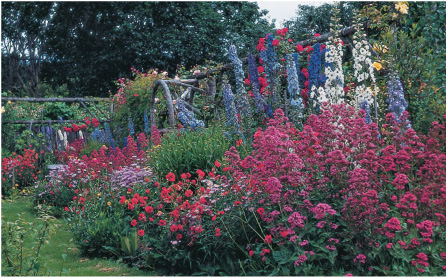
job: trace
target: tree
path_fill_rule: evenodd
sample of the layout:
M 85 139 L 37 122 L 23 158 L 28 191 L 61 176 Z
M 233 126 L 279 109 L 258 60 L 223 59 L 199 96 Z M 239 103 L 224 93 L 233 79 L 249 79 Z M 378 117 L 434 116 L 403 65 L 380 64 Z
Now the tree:
M 168 71 L 172 77 L 179 64 L 188 68 L 212 59 L 217 62 L 227 62 L 227 50 L 231 43 L 237 43 L 241 50 L 241 55 L 247 55 L 249 50 L 254 50 L 257 39 L 274 28 L 264 17 L 267 11 L 260 11 L 256 3 L 239 2 L 67 2 L 58 2 L 55 6 L 55 13 L 51 20 L 48 34 L 48 59 L 43 66 L 41 78 L 55 85 L 67 84 L 71 93 L 75 95 L 108 95 L 108 91 L 115 91 L 113 80 L 128 76 L 132 67 L 145 71 L 152 67 Z
M 53 4 L 49 2 L 35 3 L 37 2 L 2 2 L 2 84 L 4 89 L 8 90 L 25 89 L 32 96 L 37 96 L 38 93 L 36 89 L 38 83 L 41 66 L 41 62 L 45 59 L 45 53 L 47 45 L 46 34 L 53 10 Z

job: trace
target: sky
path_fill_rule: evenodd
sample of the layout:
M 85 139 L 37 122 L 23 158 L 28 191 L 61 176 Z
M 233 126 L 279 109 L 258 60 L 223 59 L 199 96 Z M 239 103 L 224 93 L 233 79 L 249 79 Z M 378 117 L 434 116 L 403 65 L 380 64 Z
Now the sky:
M 265 9 L 269 11 L 267 18 L 270 17 L 270 23 L 274 19 L 276 19 L 276 28 L 280 28 L 284 26 L 280 25 L 282 21 L 295 17 L 296 12 L 298 4 L 305 5 L 311 5 L 318 6 L 327 3 L 334 2 L 332 1 L 256 1 L 261 9 Z

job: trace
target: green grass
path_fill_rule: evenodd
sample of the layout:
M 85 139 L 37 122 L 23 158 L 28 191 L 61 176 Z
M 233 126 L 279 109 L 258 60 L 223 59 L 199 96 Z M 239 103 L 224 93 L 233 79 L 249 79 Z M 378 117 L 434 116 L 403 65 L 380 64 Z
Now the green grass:
M 142 271 L 135 268 L 128 267 L 127 265 L 108 259 L 82 257 L 79 251 L 72 240 L 72 234 L 67 231 L 68 227 L 63 219 L 54 219 L 52 223 L 56 228 L 56 233 L 52 234 L 47 244 L 42 247 L 40 259 L 41 267 L 39 274 L 43 273 L 47 274 L 51 269 L 51 275 L 60 276 L 67 275 L 63 272 L 61 273 L 62 267 L 68 270 L 70 276 L 153 276 L 158 274 L 154 272 Z M 24 223 L 28 223 L 35 222 L 37 224 L 42 221 L 37 219 L 33 206 L 32 197 L 26 197 L 22 196 L 13 201 L 9 200 L 2 200 L 1 205 L 1 213 L 2 221 L 9 222 L 14 222 L 20 217 Z M 29 249 L 33 239 L 31 238 L 24 238 L 25 253 Z M 65 263 L 62 258 L 63 254 L 67 255 Z M 2 259 L 2 271 L 5 264 Z

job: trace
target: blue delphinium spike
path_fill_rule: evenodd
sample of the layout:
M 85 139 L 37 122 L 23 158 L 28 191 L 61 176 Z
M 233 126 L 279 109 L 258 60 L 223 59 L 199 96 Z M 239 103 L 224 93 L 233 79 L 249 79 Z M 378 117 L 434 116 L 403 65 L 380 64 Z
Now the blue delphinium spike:
M 205 126 L 203 121 L 195 119 L 193 112 L 188 110 L 185 106 L 184 102 L 185 101 L 180 98 L 177 99 L 177 103 L 178 111 L 177 116 L 179 120 L 184 126 L 189 127 L 194 130 L 198 128 L 203 127 Z
M 107 138 L 110 144 L 113 149 L 115 148 L 115 146 L 112 133 L 111 132 L 110 128 L 107 122 L 105 123 L 104 124 L 105 129 L 107 137 Z
M 124 140 L 124 147 L 127 147 L 128 141 L 127 137 L 125 135 Z
M 234 103 L 235 97 L 233 93 L 232 94 L 231 86 L 232 85 L 228 84 L 228 80 L 226 76 L 223 76 L 223 88 L 222 86 L 223 94 L 223 98 L 225 106 L 226 113 L 228 121 L 227 120 L 227 125 L 232 126 L 238 129 L 239 129 L 239 124 L 238 122 L 236 108 Z
M 250 115 L 249 109 L 250 107 L 244 87 L 244 72 L 242 68 L 242 63 L 237 54 L 236 46 L 231 45 L 229 49 L 229 58 L 234 66 L 234 71 L 236 82 L 236 93 L 235 97 L 237 102 L 235 102 L 237 110 L 241 116 L 246 117 Z
M 128 119 L 128 123 L 129 131 L 130 134 L 134 134 L 135 133 L 134 128 L 134 124 L 132 119 L 129 115 Z
M 294 55 L 287 54 L 286 57 L 287 73 L 288 85 L 288 89 L 290 96 L 290 100 L 291 112 L 289 117 L 293 122 L 297 123 L 302 117 L 302 112 L 304 108 L 302 98 L 299 92 L 300 92 L 299 84 L 298 79 L 298 75 L 296 69 L 296 60 L 295 62 L 292 56 Z
M 370 114 L 370 108 L 366 99 L 359 104 L 359 108 L 364 110 L 366 112 L 365 119 L 364 118 L 365 123 L 369 125 L 372 121 Z
M 258 111 L 259 112 L 264 112 L 266 102 L 265 101 L 262 97 L 259 90 L 260 90 L 258 70 L 256 66 L 255 59 L 253 55 L 249 54 L 248 58 L 248 62 L 250 81 L 254 98 L 255 100 L 255 104 Z
M 145 133 L 149 133 L 150 132 L 149 123 L 147 112 L 147 110 L 144 110 L 144 115 L 143 113 L 144 121 L 144 131 Z
M 406 109 L 408 107 L 408 103 L 406 102 L 404 93 L 401 81 L 397 72 L 392 72 L 389 76 L 389 81 L 387 82 L 388 90 L 388 99 L 387 99 L 389 111 L 394 115 L 396 122 L 400 123 L 401 119 L 400 118 L 402 114 Z M 410 123 L 407 119 L 407 124 L 406 128 L 412 128 Z

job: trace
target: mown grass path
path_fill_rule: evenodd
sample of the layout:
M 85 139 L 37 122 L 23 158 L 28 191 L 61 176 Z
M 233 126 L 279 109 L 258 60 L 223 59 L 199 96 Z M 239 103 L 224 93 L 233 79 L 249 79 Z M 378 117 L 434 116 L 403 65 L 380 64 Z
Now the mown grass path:
M 53 219 L 52 223 L 56 228 L 56 232 L 50 237 L 49 242 L 42 247 L 40 259 L 41 269 L 38 275 L 49 275 L 62 276 L 67 274 L 61 271 L 62 267 L 68 270 L 69 276 L 153 276 L 158 274 L 151 272 L 147 272 L 132 268 L 122 263 L 107 259 L 82 257 L 74 242 L 66 224 L 63 219 Z M 7 200 L 2 200 L 1 205 L 1 217 L 3 222 L 15 222 L 19 217 L 25 222 L 33 222 L 38 223 L 42 220 L 37 219 L 33 206 L 32 197 L 22 196 L 13 201 Z M 29 238 L 24 238 L 25 253 L 29 249 L 33 239 Z M 67 255 L 65 262 L 62 257 L 63 253 Z M 2 257 L 2 271 L 5 264 Z

